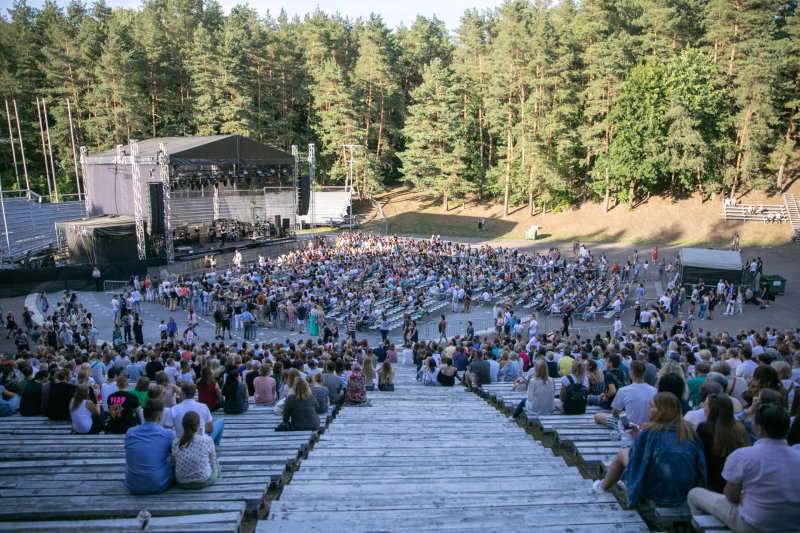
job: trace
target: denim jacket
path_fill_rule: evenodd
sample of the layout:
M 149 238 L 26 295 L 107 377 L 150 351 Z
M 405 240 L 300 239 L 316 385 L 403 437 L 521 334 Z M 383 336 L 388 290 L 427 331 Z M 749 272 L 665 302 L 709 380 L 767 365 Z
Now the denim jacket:
M 673 426 L 667 430 L 653 433 L 646 429 L 638 434 L 630 451 L 629 463 L 625 471 L 625 479 L 628 489 L 628 503 L 630 507 L 635 507 L 644 499 L 652 500 L 657 505 L 670 507 L 679 506 L 685 502 L 689 491 L 696 486 L 705 487 L 707 483 L 707 475 L 706 464 L 702 442 L 696 435 L 694 440 L 678 443 L 676 436 L 676 428 Z

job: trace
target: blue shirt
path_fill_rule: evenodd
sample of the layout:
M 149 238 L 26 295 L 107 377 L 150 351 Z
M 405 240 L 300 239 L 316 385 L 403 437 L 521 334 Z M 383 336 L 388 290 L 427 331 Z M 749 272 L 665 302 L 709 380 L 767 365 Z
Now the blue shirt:
M 126 466 L 125 485 L 133 494 L 148 494 L 164 492 L 171 484 L 173 479 L 173 469 L 169 460 L 172 442 L 175 437 L 174 432 L 163 428 L 154 422 L 146 422 L 127 430 L 125 437 L 125 444 Z
M 136 382 L 142 377 L 143 373 L 142 369 L 140 365 L 136 363 L 132 363 L 126 367 L 128 378 L 130 382 Z

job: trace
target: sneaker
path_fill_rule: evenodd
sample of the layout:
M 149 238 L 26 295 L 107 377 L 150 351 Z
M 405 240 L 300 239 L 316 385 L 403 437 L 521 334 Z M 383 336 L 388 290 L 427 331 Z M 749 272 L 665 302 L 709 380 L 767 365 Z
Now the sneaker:
M 627 493 L 627 485 L 622 481 L 618 481 L 616 484 L 620 489 Z
M 593 492 L 599 494 L 605 493 L 606 491 L 601 488 L 602 483 L 603 479 L 595 480 L 592 486 Z

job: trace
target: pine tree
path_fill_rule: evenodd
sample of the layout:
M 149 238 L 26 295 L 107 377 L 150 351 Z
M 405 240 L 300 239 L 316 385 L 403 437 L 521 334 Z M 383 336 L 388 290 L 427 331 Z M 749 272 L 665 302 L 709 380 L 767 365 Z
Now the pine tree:
M 407 140 L 407 146 L 401 157 L 405 178 L 417 189 L 424 190 L 437 199 L 442 199 L 445 212 L 449 207 L 449 200 L 463 195 L 468 189 L 468 183 L 463 179 L 465 147 L 463 136 L 463 123 L 459 116 L 459 99 L 452 82 L 453 72 L 438 57 L 423 69 L 423 79 L 421 85 L 411 93 L 413 103 L 408 110 L 408 117 L 403 132 Z
M 357 29 L 358 43 L 358 55 L 353 74 L 353 79 L 363 134 L 361 142 L 374 157 L 366 159 L 366 164 L 361 165 L 361 194 L 370 194 L 382 188 L 383 176 L 391 167 L 394 155 L 394 145 L 397 135 L 397 120 L 401 103 L 401 94 L 390 33 L 380 17 L 372 15 L 369 21 Z
M 146 120 L 148 107 L 146 93 L 143 82 L 146 78 L 144 65 L 134 46 L 133 32 L 134 18 L 133 12 L 117 10 L 108 18 L 108 35 L 95 69 L 96 83 L 86 97 L 95 114 L 89 118 L 87 128 L 99 147 L 107 148 L 119 144 L 126 144 L 131 138 L 142 138 L 148 129 Z
M 328 172 L 330 181 L 337 183 L 347 183 L 348 172 L 347 155 L 341 145 L 348 144 L 359 144 L 362 134 L 359 124 L 353 92 L 341 68 L 331 59 L 327 59 L 315 73 L 315 82 L 309 89 L 313 99 L 313 108 L 312 127 L 321 145 L 318 151 L 317 157 L 321 170 Z M 324 174 L 319 181 L 325 185 Z

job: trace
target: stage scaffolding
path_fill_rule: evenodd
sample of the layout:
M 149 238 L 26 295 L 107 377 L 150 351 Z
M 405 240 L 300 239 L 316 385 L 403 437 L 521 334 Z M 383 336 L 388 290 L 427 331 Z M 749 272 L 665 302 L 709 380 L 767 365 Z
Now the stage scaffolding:
M 219 220 L 234 221 L 259 227 L 277 223 L 276 216 L 288 221 L 291 234 L 301 225 L 298 215 L 298 166 L 307 162 L 309 175 L 314 175 L 313 143 L 309 145 L 309 156 L 301 158 L 295 145 L 290 154 L 237 135 L 199 137 L 170 137 L 139 141 L 132 139 L 128 145 L 89 156 L 85 148 L 80 149 L 87 213 L 90 217 L 106 215 L 132 216 L 136 222 L 137 252 L 140 259 L 151 253 L 150 246 L 162 251 L 169 264 L 174 261 L 173 232 L 207 228 Z

